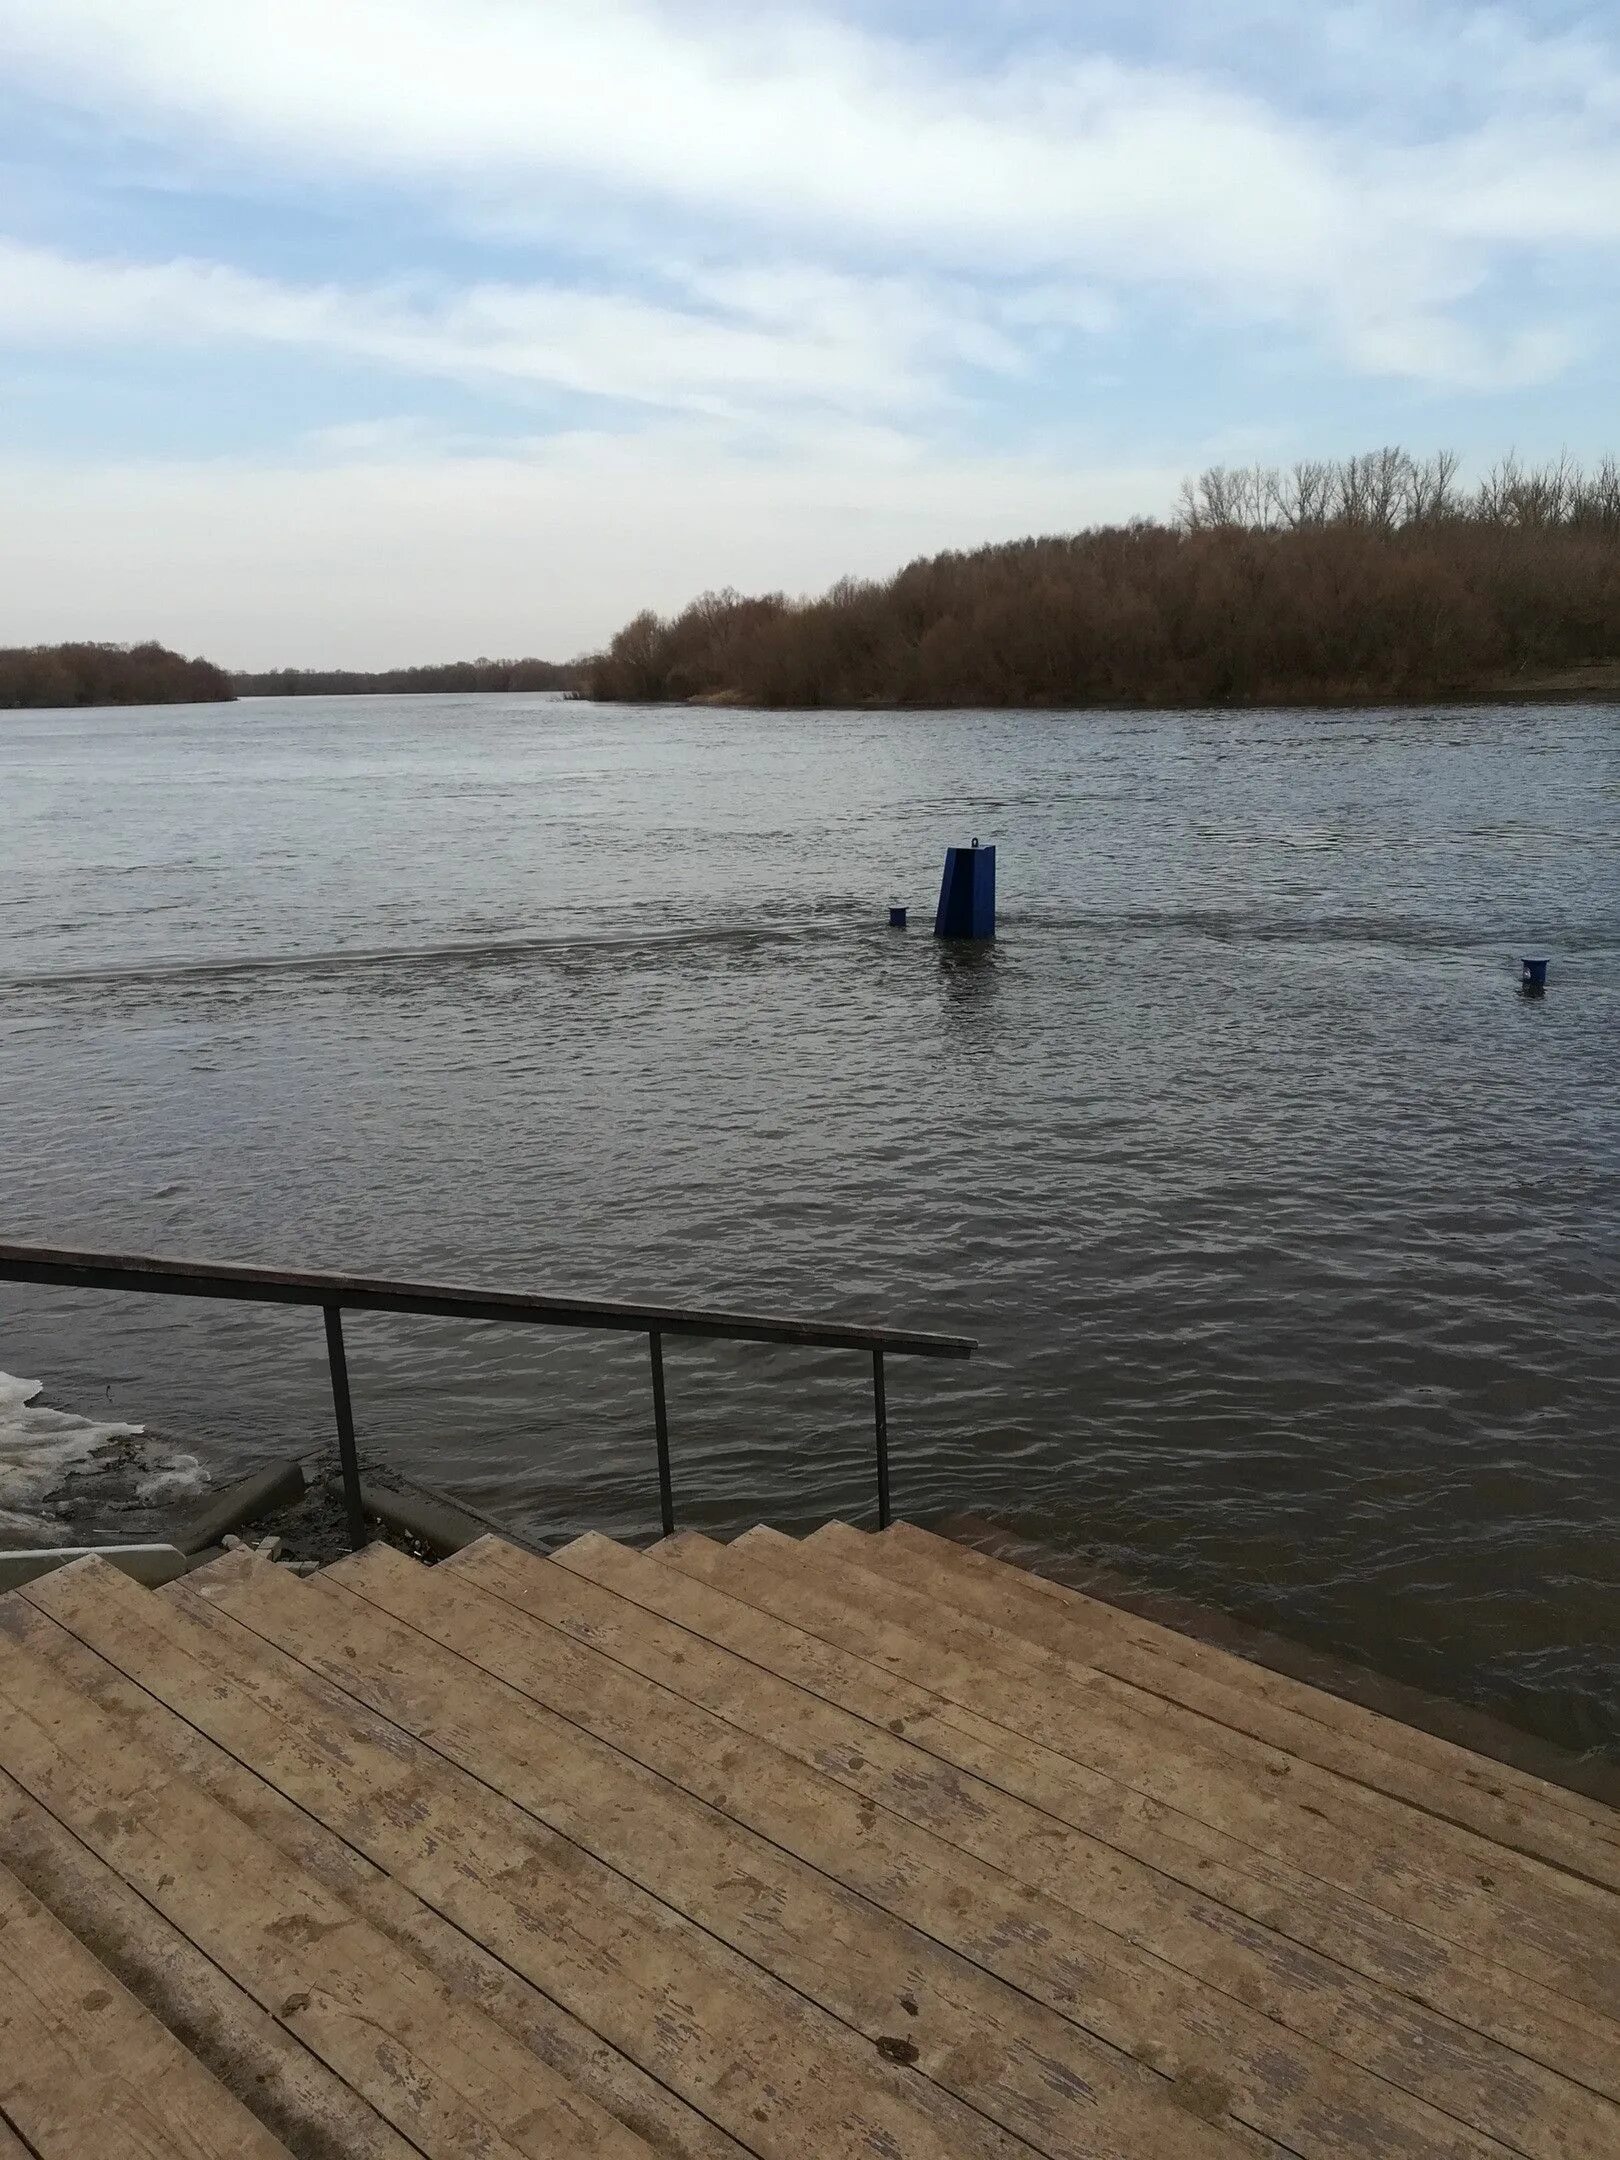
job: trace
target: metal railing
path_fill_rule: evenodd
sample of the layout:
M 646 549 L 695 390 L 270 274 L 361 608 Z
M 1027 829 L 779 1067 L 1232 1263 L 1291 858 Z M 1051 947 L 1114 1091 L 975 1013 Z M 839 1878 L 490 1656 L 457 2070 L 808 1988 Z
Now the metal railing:
M 882 1528 L 891 1522 L 885 1355 L 968 1358 L 976 1346 L 969 1338 L 888 1328 L 620 1302 L 319 1272 L 0 1243 L 0 1281 L 314 1307 L 323 1312 L 349 1538 L 356 1551 L 365 1544 L 365 1522 L 342 1322 L 343 1310 L 387 1312 L 647 1334 L 649 1344 L 661 1517 L 664 1535 L 674 1532 L 675 1518 L 662 1342 L 666 1333 L 864 1351 L 872 1364 L 878 1517 Z

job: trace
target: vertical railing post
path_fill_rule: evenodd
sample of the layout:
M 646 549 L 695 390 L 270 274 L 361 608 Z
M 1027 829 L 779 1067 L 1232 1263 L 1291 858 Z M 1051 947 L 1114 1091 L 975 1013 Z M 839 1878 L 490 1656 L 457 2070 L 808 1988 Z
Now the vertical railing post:
M 883 1351 L 876 1348 L 873 1352 L 873 1375 L 878 1511 L 879 1529 L 886 1529 L 891 1523 L 885 1377 Z
M 361 1551 L 367 1542 L 340 1309 L 337 1304 L 326 1304 L 323 1309 L 343 1483 L 347 1527 L 351 1551 Z
M 649 1339 L 655 1419 L 662 1531 L 665 1536 L 673 1535 L 675 1523 L 661 1334 L 655 1330 L 649 1332 Z

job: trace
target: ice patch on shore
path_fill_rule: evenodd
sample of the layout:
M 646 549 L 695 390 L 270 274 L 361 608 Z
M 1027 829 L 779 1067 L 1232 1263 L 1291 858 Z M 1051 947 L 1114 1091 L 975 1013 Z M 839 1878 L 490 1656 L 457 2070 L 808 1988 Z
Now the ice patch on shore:
M 134 1484 L 134 1498 L 144 1503 L 169 1500 L 197 1494 L 209 1484 L 209 1473 L 197 1456 L 176 1452 L 172 1457 L 152 1469 Z M 136 1432 L 142 1428 L 127 1428 Z
M 38 1509 L 40 1502 L 76 1469 L 90 1462 L 111 1440 L 142 1436 L 145 1427 L 119 1422 L 99 1422 L 35 1403 L 43 1383 L 0 1372 L 0 1532 L 23 1531 L 36 1539 L 43 1536 L 56 1542 L 67 1542 L 66 1532 Z

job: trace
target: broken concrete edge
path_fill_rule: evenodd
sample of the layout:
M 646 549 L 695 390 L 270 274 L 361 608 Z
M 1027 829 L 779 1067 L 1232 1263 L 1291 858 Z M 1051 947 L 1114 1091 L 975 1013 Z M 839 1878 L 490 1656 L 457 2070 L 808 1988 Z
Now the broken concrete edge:
M 391 1474 L 398 1484 L 386 1486 L 364 1477 L 360 1483 L 363 1512 L 389 1529 L 414 1538 L 439 1557 L 447 1557 L 482 1537 L 491 1533 L 510 1543 L 532 1550 L 538 1549 L 511 1529 L 447 1495 Z
M 146 1587 L 158 1587 L 188 1572 L 191 1563 L 187 1556 L 172 1544 L 144 1544 L 140 1545 L 70 1546 L 0 1552 L 0 1594 L 17 1588 L 61 1567 L 91 1556 L 103 1559 Z
M 175 1541 L 182 1553 L 193 1554 L 218 1546 L 225 1534 L 269 1511 L 295 1503 L 305 1492 L 305 1476 L 302 1461 L 293 1457 L 247 1475 L 222 1489 L 183 1526 Z
M 1582 1795 L 1620 1807 L 1620 1764 L 1568 1750 L 1497 1716 L 1336 1655 L 1287 1638 L 1177 1594 L 1135 1581 L 1101 1564 L 1047 1547 L 1019 1532 L 970 1512 L 957 1512 L 923 1525 L 934 1533 L 1268 1669 Z
M 550 1547 L 513 1528 L 465 1499 L 438 1487 L 408 1477 L 390 1468 L 389 1475 L 394 1490 L 444 1507 L 478 1526 L 480 1533 L 494 1534 L 507 1542 L 543 1555 Z

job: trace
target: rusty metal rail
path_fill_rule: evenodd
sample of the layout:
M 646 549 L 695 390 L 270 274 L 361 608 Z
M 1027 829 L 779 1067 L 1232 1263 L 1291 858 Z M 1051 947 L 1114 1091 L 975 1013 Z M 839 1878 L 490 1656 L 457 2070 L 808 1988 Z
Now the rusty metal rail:
M 878 1513 L 882 1527 L 891 1520 L 885 1355 L 967 1359 L 976 1346 L 969 1338 L 868 1325 L 604 1300 L 327 1272 L 0 1243 L 0 1280 L 52 1286 L 316 1307 L 323 1313 L 349 1536 L 356 1550 L 366 1541 L 342 1316 L 345 1310 L 404 1313 L 474 1320 L 646 1334 L 649 1343 L 661 1519 L 666 1536 L 676 1528 L 662 1341 L 669 1334 L 860 1351 L 871 1357 Z

